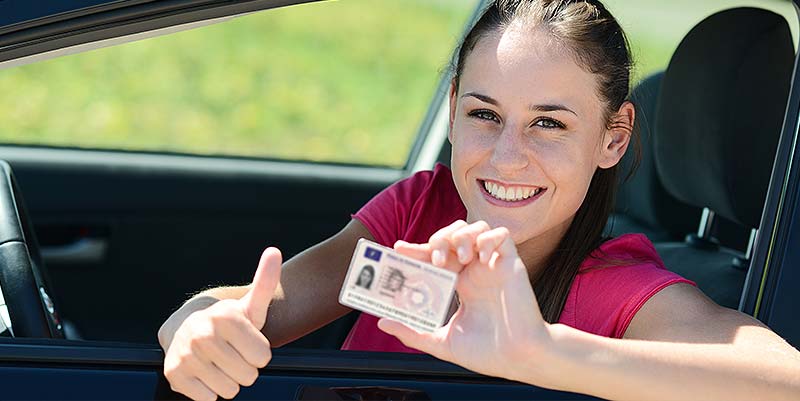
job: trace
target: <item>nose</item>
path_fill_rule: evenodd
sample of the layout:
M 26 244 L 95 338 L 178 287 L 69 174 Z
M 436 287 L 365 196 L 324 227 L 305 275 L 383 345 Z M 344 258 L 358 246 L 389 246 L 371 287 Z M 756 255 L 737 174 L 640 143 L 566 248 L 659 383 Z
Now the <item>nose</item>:
M 490 162 L 499 172 L 513 172 L 527 167 L 529 162 L 522 139 L 522 131 L 509 124 L 504 126 L 502 131 L 496 138 Z

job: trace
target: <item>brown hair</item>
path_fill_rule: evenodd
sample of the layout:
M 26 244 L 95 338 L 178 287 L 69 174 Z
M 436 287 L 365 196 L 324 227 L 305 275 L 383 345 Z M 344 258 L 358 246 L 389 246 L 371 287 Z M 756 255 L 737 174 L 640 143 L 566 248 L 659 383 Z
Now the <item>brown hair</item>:
M 597 94 L 605 104 L 605 114 L 606 128 L 617 128 L 622 124 L 613 117 L 629 96 L 632 63 L 628 41 L 622 29 L 616 20 L 598 0 L 496 0 L 489 5 L 465 37 L 455 56 L 453 63 L 453 83 L 457 90 L 466 58 L 481 38 L 493 32 L 502 31 L 514 22 L 521 22 L 536 28 L 542 28 L 556 40 L 570 50 L 577 63 L 597 78 Z M 544 319 L 551 323 L 558 321 L 572 283 L 582 262 L 588 257 L 602 257 L 599 252 L 594 252 L 604 240 L 603 231 L 607 220 L 613 209 L 618 175 L 618 165 L 607 169 L 598 168 L 593 175 L 586 197 L 575 215 L 571 224 L 552 255 L 547 260 L 547 267 L 536 277 L 531 278 Z M 640 159 L 640 143 L 635 131 L 632 136 L 635 156 L 628 178 L 632 175 Z

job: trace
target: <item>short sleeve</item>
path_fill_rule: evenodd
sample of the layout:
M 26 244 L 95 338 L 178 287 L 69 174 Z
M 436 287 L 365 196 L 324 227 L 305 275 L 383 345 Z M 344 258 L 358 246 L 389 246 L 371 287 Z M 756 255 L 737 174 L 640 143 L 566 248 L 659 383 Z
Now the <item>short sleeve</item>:
M 430 184 L 433 176 L 433 171 L 422 171 L 395 183 L 383 190 L 370 200 L 359 211 L 351 216 L 361 222 L 373 236 L 378 243 L 385 246 L 392 247 L 397 240 L 404 238 L 415 202 Z
M 419 172 L 388 187 L 373 198 L 352 216 L 365 226 L 379 244 L 391 247 L 398 239 L 420 243 L 425 242 L 434 232 L 458 219 L 466 219 L 466 211 L 454 185 L 450 170 L 445 165 L 437 164 L 433 171 L 425 171 Z M 379 330 L 376 324 L 378 319 L 362 312 L 342 346 L 342 350 L 419 352 L 403 345 L 398 339 Z
M 667 286 L 678 283 L 696 284 L 666 269 L 652 244 L 643 234 L 627 234 L 609 241 L 601 246 L 602 251 L 600 258 L 587 258 L 573 283 L 559 321 L 587 332 L 613 338 L 622 338 L 634 316 L 649 299 Z

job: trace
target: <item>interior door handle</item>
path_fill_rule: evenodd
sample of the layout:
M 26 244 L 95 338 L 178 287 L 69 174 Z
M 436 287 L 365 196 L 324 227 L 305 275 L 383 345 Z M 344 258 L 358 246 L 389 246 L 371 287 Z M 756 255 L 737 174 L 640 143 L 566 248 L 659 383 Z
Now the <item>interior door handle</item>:
M 54 246 L 47 246 L 41 247 L 41 254 L 46 264 L 76 265 L 74 264 L 96 264 L 100 263 L 104 260 L 108 246 L 108 239 L 100 238 L 82 238 L 70 244 Z
M 299 389 L 296 400 L 354 401 L 430 401 L 430 397 L 425 392 L 417 390 L 409 389 L 376 386 L 358 387 L 331 387 L 309 386 L 303 386 Z

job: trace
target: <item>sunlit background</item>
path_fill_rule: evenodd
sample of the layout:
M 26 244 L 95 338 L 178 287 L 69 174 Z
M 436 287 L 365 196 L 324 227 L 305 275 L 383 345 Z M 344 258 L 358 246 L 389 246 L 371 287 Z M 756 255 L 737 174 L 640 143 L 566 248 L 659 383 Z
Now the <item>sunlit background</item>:
M 0 71 L 0 143 L 268 158 L 395 166 L 403 165 L 440 79 L 447 70 L 451 54 L 476 6 L 477 0 L 344 0 L 294 6 L 240 17 L 224 23 Z M 714 11 L 753 3 L 791 17 L 793 28 L 797 26 L 790 1 L 611 0 L 606 3 L 621 22 L 633 44 L 637 79 L 664 68 L 682 36 L 696 23 Z

